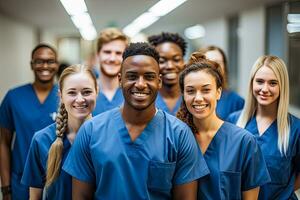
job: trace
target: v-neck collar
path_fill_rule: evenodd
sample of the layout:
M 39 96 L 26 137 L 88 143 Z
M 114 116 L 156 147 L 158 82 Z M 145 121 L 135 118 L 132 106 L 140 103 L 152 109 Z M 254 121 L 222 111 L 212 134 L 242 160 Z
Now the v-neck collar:
M 49 100 L 53 95 L 53 91 L 54 93 L 57 88 L 55 83 L 54 85 L 53 85 L 44 102 L 42 104 L 40 101 L 35 90 L 32 83 L 31 85 L 30 83 L 30 87 L 33 94 L 34 100 L 37 104 L 37 105 L 41 106 L 46 105 Z
M 158 93 L 157 97 L 159 100 L 160 101 L 161 101 L 164 107 L 168 112 L 169 113 L 173 115 L 175 115 L 180 106 L 182 101 L 182 97 L 180 95 L 179 98 L 177 100 L 175 105 L 172 110 L 170 110 L 162 95 L 159 93 Z
M 163 116 L 163 114 L 161 110 L 158 110 L 158 111 L 154 117 L 149 121 L 145 128 L 137 138 L 133 141 L 132 141 L 127 128 L 124 120 L 123 120 L 121 112 L 119 108 L 118 107 L 117 111 L 114 116 L 114 120 L 117 122 L 117 126 L 118 134 L 120 134 L 120 136 L 125 144 L 132 145 L 142 145 L 147 139 L 151 133 L 155 131 L 155 128 L 157 128 L 158 123 L 162 120 Z
M 255 134 L 256 137 L 262 137 L 268 133 L 269 132 L 270 132 L 269 130 L 273 128 L 275 125 L 276 127 L 277 121 L 277 119 L 274 120 L 266 129 L 261 135 L 258 128 L 257 119 L 256 121 L 256 116 L 254 115 L 251 120 L 251 121 L 255 122 L 253 124 L 254 127 L 251 127 L 251 130 L 253 130 L 252 133 Z
M 216 143 L 221 136 L 220 132 L 222 131 L 225 124 L 226 123 L 228 123 L 224 121 L 223 123 L 216 132 L 216 133 L 211 140 L 206 150 L 203 154 L 205 156 L 208 151 L 211 151 L 209 150 L 213 147 L 211 146 L 215 146 L 214 143 Z

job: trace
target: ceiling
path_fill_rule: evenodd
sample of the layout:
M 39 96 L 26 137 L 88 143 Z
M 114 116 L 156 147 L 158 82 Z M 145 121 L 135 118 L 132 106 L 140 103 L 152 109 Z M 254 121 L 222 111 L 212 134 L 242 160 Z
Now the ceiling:
M 228 16 L 233 15 L 243 10 L 250 9 L 257 6 L 271 4 L 284 1 L 282 0 L 189 0 L 162 18 L 144 31 L 146 33 L 158 33 L 162 31 L 171 31 L 182 32 L 186 27 L 224 16 Z M 0 0 L 0 13 L 21 22 L 35 27 L 39 29 L 49 31 L 59 36 L 67 34 L 75 35 L 79 33 L 61 4 L 59 0 Z M 159 1 L 157 0 L 85 0 L 92 20 L 98 32 L 102 29 L 108 26 L 116 26 L 123 28 L 141 14 Z

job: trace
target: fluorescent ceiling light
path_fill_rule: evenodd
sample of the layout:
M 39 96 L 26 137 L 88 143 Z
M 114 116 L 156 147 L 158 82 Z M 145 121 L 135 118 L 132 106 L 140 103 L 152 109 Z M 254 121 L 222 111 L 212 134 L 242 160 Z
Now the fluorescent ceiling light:
M 87 8 L 84 0 L 60 0 L 65 9 L 69 15 L 75 15 L 85 12 L 87 12 Z
M 158 20 L 160 18 L 157 16 L 155 16 L 151 13 L 147 12 L 145 13 L 144 13 L 137 18 L 132 22 L 135 26 L 141 29 L 143 29 L 149 26 Z
M 71 18 L 75 26 L 79 29 L 81 29 L 87 26 L 91 26 L 93 24 L 91 19 L 88 13 L 81 13 L 83 14 L 71 16 Z
M 130 37 L 132 37 L 139 33 L 141 30 L 140 28 L 134 26 L 134 24 L 130 23 L 132 24 L 127 25 L 123 30 L 124 33 Z
M 188 39 L 195 39 L 200 38 L 205 36 L 205 28 L 201 25 L 198 24 L 198 25 L 193 26 L 185 29 L 184 34 Z
M 300 32 L 300 23 L 296 24 L 287 24 L 287 30 L 289 33 L 293 33 Z
M 97 33 L 94 27 L 92 26 L 88 27 L 83 28 L 85 29 L 79 29 L 81 35 L 83 39 L 88 40 L 93 40 L 97 37 Z
M 160 0 L 160 1 L 150 8 L 149 11 L 150 12 L 157 16 L 163 16 L 167 14 L 188 0 Z
M 300 14 L 288 14 L 287 19 L 289 23 L 300 23 Z

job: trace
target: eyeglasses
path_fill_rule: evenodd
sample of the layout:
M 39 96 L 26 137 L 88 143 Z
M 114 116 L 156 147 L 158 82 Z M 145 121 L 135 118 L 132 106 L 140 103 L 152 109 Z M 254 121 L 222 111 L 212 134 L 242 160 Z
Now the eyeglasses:
M 32 60 L 32 64 L 39 66 L 41 66 L 45 64 L 46 62 L 47 64 L 48 65 L 53 65 L 57 63 L 56 60 L 52 59 L 46 60 L 41 59 L 37 59 L 33 61 Z

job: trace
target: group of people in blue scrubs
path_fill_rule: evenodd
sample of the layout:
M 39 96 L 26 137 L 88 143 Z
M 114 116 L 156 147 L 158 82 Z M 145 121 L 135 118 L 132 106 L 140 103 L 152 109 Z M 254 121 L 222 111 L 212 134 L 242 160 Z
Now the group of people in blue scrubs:
M 188 62 L 184 64 L 187 43 L 179 34 L 166 32 L 148 37 L 149 43 L 132 43 L 128 45 L 128 38 L 117 28 L 108 28 L 101 32 L 97 44 L 97 58 L 99 62 L 100 74 L 97 80 L 90 68 L 82 65 L 72 65 L 64 70 L 58 82 L 58 88 L 54 83 L 54 76 L 58 67 L 56 51 L 50 45 L 40 44 L 33 50 L 31 65 L 35 75 L 35 82 L 12 90 L 7 93 L 0 107 L 0 161 L 3 199 L 29 199 L 57 199 L 260 199 L 297 199 L 294 191 L 300 187 L 300 120 L 288 112 L 289 98 L 289 86 L 287 69 L 283 61 L 275 56 L 262 56 L 255 63 L 252 70 L 248 96 L 245 102 L 240 96 L 228 89 L 227 82 L 228 72 L 225 54 L 220 48 L 213 46 L 200 49 L 191 55 Z M 16 139 L 11 153 L 10 147 L 14 131 Z

